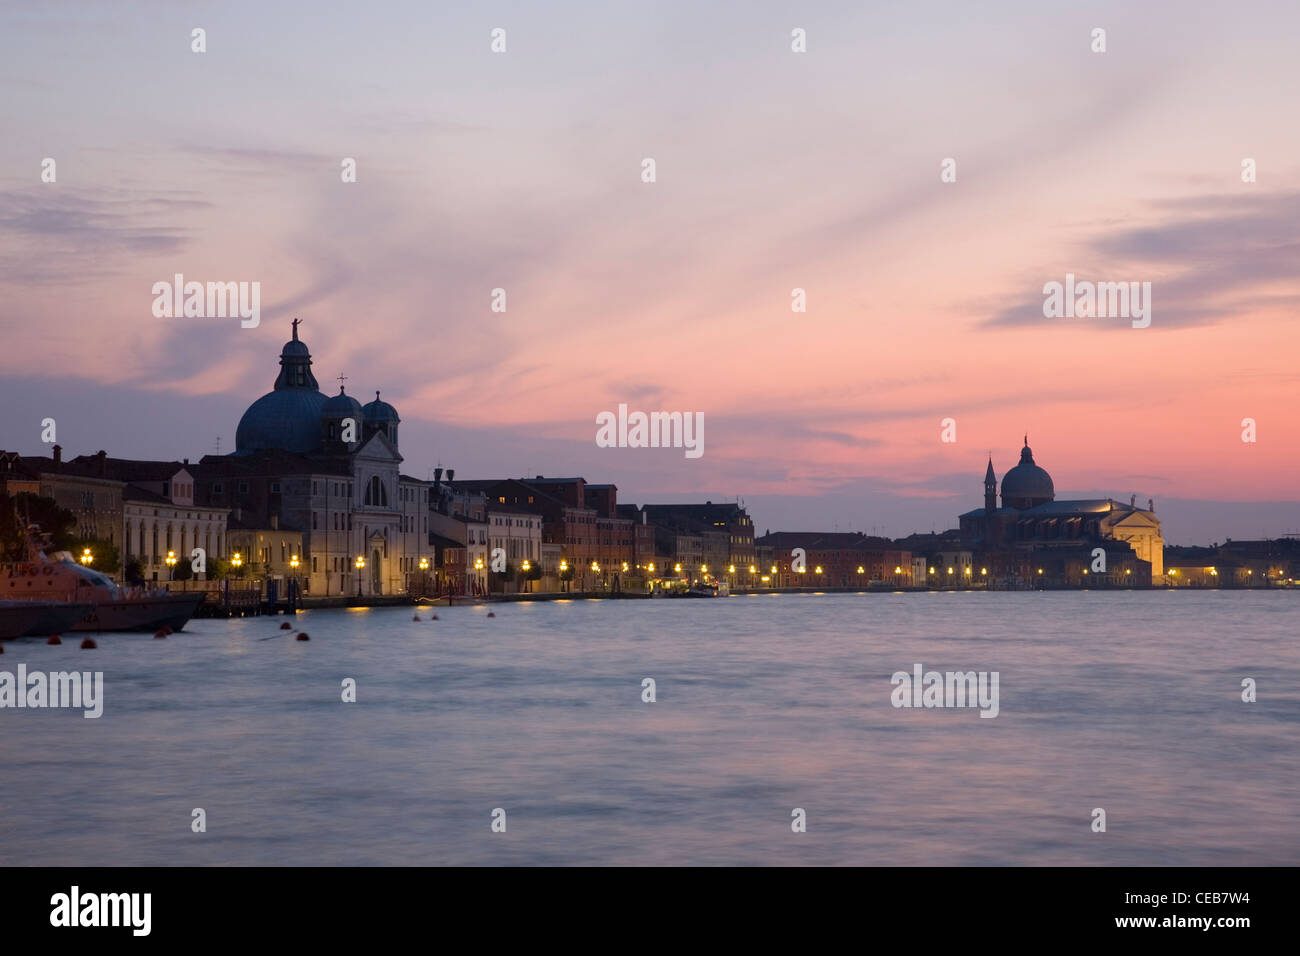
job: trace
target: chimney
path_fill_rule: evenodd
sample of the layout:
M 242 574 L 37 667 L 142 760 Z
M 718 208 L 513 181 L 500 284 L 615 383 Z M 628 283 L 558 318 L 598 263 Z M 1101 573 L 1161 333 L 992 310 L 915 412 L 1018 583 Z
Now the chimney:
M 1130 506 L 1135 508 L 1136 496 L 1135 494 L 1131 494 Z
M 189 465 L 189 461 L 188 457 L 183 459 L 183 463 L 184 467 Z
M 55 444 L 53 447 L 53 459 L 54 471 L 59 472 L 61 469 L 62 457 L 62 450 L 61 445 Z
M 454 469 L 447 469 L 447 479 L 449 483 L 454 481 Z
M 98 462 L 98 472 L 100 477 L 104 477 L 106 474 L 106 451 L 102 450 L 99 450 L 96 455 Z
M 434 471 L 434 481 L 435 487 L 440 486 L 442 478 L 443 470 L 441 466 L 437 466 Z

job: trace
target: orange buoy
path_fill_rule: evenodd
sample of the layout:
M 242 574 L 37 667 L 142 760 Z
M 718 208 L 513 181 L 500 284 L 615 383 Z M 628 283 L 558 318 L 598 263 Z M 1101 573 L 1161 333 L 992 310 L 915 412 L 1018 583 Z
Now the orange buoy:
M 56 634 L 57 635 L 50 635 L 47 641 L 47 645 L 58 645 L 62 643 L 60 636 Z
M 417 614 L 413 616 L 413 621 L 418 622 L 419 622 L 423 619 Z
M 0 644 L 0 654 L 4 654 L 4 649 L 3 644 Z
M 490 611 L 487 613 L 487 617 L 492 618 L 496 616 L 494 612 Z
M 167 630 L 164 626 L 164 628 L 158 630 L 154 635 L 154 639 L 165 639 L 167 636 Z
M 431 620 L 435 620 L 435 621 L 439 619 L 437 614 L 434 614 L 431 616 Z
M 290 622 L 286 621 L 281 623 L 280 628 L 282 630 L 289 630 L 292 626 Z
M 91 638 L 87 637 L 81 642 L 80 649 L 96 649 L 98 644 Z
M 296 635 L 296 640 L 301 641 L 307 641 L 310 639 L 307 633 L 301 632 Z

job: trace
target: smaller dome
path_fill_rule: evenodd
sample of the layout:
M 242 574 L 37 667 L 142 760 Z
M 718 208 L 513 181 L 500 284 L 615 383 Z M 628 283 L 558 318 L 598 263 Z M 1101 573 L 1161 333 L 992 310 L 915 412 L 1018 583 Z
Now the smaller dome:
M 280 357 L 311 357 L 307 345 L 296 338 L 285 343 Z
M 373 424 L 390 423 L 401 422 L 397 412 L 391 404 L 381 401 L 379 391 L 376 391 L 375 400 L 365 405 L 363 409 L 366 421 Z
M 328 399 L 323 405 L 321 411 L 321 418 L 334 418 L 341 419 L 351 417 L 356 419 L 359 425 L 365 418 L 362 406 L 355 398 L 346 395 L 341 385 L 339 394 Z

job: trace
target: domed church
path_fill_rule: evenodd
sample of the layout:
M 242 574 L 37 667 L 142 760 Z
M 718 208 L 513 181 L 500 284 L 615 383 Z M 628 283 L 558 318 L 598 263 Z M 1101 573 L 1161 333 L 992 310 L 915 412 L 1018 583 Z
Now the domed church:
M 394 406 L 380 400 L 378 390 L 375 400 L 364 406 L 346 394 L 342 384 L 338 395 L 329 398 L 323 394 L 311 369 L 312 361 L 309 349 L 298 337 L 299 319 L 294 319 L 292 339 L 284 345 L 280 357 L 280 370 L 271 391 L 257 399 L 242 416 L 236 431 L 236 456 L 264 450 L 280 450 L 300 454 L 354 452 L 377 433 L 382 434 L 396 453 L 399 416 Z
M 207 456 L 201 461 L 198 491 L 204 503 L 231 508 L 231 527 L 301 532 L 302 550 L 296 575 L 306 581 L 306 593 L 321 595 L 393 593 L 402 589 L 421 556 L 428 557 L 427 522 L 428 483 L 401 475 L 398 442 L 399 414 L 392 404 L 381 400 L 379 392 L 364 406 L 340 385 L 338 394 L 328 397 L 319 390 L 309 349 L 298 337 L 299 319 L 292 320 L 292 336 L 279 355 L 279 371 L 271 390 L 252 403 L 240 418 L 233 454 Z
M 1018 463 L 1003 475 L 1001 486 L 1001 508 L 997 506 L 997 480 L 990 456 L 984 479 L 984 507 L 960 515 L 960 528 L 963 545 L 986 554 L 1001 552 L 1065 552 L 1113 542 L 1127 544 L 1136 560 L 1148 564 L 1152 583 L 1163 579 L 1163 541 L 1151 499 L 1146 509 L 1138 508 L 1135 495 L 1127 505 L 1114 499 L 1056 500 L 1053 481 L 1049 473 L 1035 462 L 1026 434 Z

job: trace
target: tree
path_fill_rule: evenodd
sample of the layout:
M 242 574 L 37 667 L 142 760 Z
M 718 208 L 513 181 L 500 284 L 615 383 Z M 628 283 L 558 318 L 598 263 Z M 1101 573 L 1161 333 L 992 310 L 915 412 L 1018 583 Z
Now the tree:
M 210 556 L 206 560 L 206 579 L 210 581 L 219 580 L 223 578 L 229 573 L 230 568 L 228 560 Z
M 114 575 L 121 569 L 122 561 L 119 548 L 111 541 L 99 539 L 82 540 L 68 549 L 73 555 L 74 559 L 79 561 L 82 553 L 82 549 L 88 548 L 92 555 L 91 567 L 105 574 Z
M 170 580 L 177 581 L 186 581 L 191 579 L 194 575 L 190 561 L 185 559 L 181 559 L 171 566 Z
M 143 583 L 143 566 L 140 560 L 134 556 L 129 556 L 125 563 L 123 578 L 129 583 Z
M 73 531 L 76 524 L 75 515 L 70 511 L 60 507 L 54 499 L 27 492 L 21 492 L 12 497 L 5 493 L 0 493 L 0 549 L 5 560 L 14 561 L 26 560 L 25 528 L 28 523 L 38 525 L 42 532 L 51 534 L 51 550 L 73 550 L 75 542 Z

